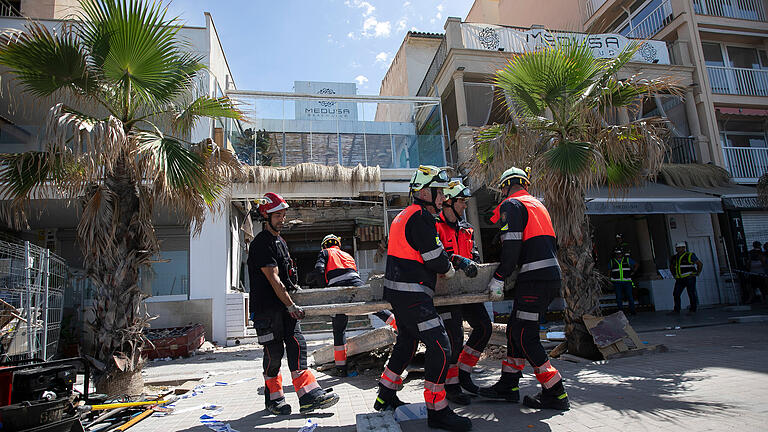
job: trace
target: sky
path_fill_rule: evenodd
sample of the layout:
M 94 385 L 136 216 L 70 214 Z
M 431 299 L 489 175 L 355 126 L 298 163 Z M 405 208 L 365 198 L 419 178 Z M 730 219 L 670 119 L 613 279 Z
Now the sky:
M 210 12 L 217 30 L 238 89 L 293 92 L 293 81 L 357 82 L 358 94 L 378 94 L 381 82 L 407 31 L 441 32 L 448 16 L 465 18 L 472 4 L 471 0 L 172 0 L 168 11 L 187 25 L 205 26 L 204 12 Z

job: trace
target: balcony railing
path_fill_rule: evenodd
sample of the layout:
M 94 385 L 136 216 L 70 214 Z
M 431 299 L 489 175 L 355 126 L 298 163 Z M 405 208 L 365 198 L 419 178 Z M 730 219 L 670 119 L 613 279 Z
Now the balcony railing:
M 417 96 L 421 97 L 424 96 L 428 96 L 430 90 L 447 56 L 447 47 L 446 40 L 444 37 L 435 55 L 417 92 Z
M 714 66 L 707 66 L 708 74 L 713 93 L 735 95 L 762 96 L 768 96 L 768 70 Z
M 669 0 L 665 0 L 640 22 L 635 27 L 634 25 L 628 36 L 632 38 L 643 39 L 648 39 L 652 37 L 660 30 L 672 21 L 673 17 L 672 7 Z
M 768 148 L 742 147 L 723 147 L 723 155 L 726 168 L 730 173 L 734 181 L 738 183 L 756 183 L 760 176 L 768 171 Z
M 696 147 L 696 141 L 694 137 L 672 137 L 667 141 L 668 149 L 665 155 L 665 162 L 679 164 L 689 164 L 698 162 Z
M 586 0 L 586 10 L 587 14 L 585 22 L 587 20 L 594 15 L 597 10 L 604 4 L 605 4 L 607 0 Z
M 749 20 L 758 21 L 766 21 L 766 16 L 762 0 L 694 0 L 694 9 L 697 14 Z

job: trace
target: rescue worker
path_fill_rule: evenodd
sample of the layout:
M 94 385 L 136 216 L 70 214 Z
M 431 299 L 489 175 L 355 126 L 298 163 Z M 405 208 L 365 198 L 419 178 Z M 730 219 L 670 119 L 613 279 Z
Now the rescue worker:
M 330 287 L 338 287 L 363 286 L 364 283 L 357 272 L 357 268 L 354 258 L 349 254 L 341 249 L 341 238 L 333 234 L 329 234 L 322 239 L 320 251 L 314 269 L 310 274 L 311 281 L 315 286 Z M 350 375 L 347 366 L 347 356 L 345 330 L 348 323 L 348 316 L 344 314 L 337 314 L 332 317 L 332 324 L 334 343 L 334 357 L 337 373 L 340 377 L 357 376 L 356 372 Z M 394 314 L 386 309 L 374 314 L 387 324 L 396 329 Z
M 620 311 L 623 311 L 623 300 L 626 298 L 628 302 L 629 315 L 636 315 L 633 295 L 633 283 L 632 278 L 639 268 L 639 264 L 631 258 L 629 252 L 623 252 L 621 248 L 616 248 L 610 262 L 610 279 L 615 291 L 617 306 Z
M 249 247 L 248 264 L 250 283 L 250 306 L 258 341 L 264 348 L 263 364 L 265 383 L 265 404 L 268 411 L 276 415 L 290 415 L 292 410 L 290 405 L 285 401 L 280 370 L 282 357 L 286 353 L 294 389 L 299 397 L 300 413 L 306 413 L 335 405 L 340 398 L 334 393 L 326 393 L 320 386 L 307 366 L 307 352 L 306 343 L 298 321 L 304 317 L 304 311 L 293 302 L 289 293 L 297 289 L 296 271 L 286 243 L 280 234 L 285 222 L 287 203 L 280 195 L 270 192 L 256 202 L 258 214 L 264 222 L 262 231 L 256 235 Z
M 569 410 L 569 402 L 560 373 L 551 365 L 547 355 L 539 340 L 539 321 L 553 299 L 559 295 L 561 287 L 561 271 L 556 257 L 557 243 L 550 216 L 543 204 L 527 192 L 530 182 L 527 172 L 513 166 L 502 174 L 498 186 L 506 198 L 494 211 L 492 222 L 500 221 L 502 246 L 500 263 L 489 284 L 489 291 L 496 297 L 503 291 L 505 279 L 519 266 L 514 296 L 514 305 L 507 328 L 507 360 L 502 362 L 502 374 L 499 382 L 488 388 L 481 388 L 479 395 L 514 402 L 519 402 L 519 383 L 526 360 L 530 363 L 542 388 L 541 392 L 532 397 L 527 395 L 522 402 L 528 407 Z
M 492 331 L 492 324 L 488 313 L 483 303 L 468 304 L 439 307 L 438 311 L 443 321 L 451 343 L 451 355 L 445 386 L 448 400 L 465 406 L 471 402 L 470 397 L 462 392 L 462 388 L 471 394 L 477 394 L 479 388 L 472 382 L 471 375 L 472 369 L 476 365 L 490 338 Z M 480 259 L 476 249 L 473 238 L 474 230 L 462 217 L 467 205 L 467 201 L 471 196 L 470 189 L 460 182 L 451 182 L 448 188 L 444 189 L 445 200 L 437 224 L 438 235 L 455 268 L 462 270 L 470 278 L 477 276 L 478 270 L 476 262 Z M 466 344 L 464 344 L 463 320 L 470 324 L 472 330 Z
M 681 296 L 683 291 L 686 290 L 689 298 L 689 315 L 695 314 L 697 308 L 698 300 L 696 288 L 696 278 L 701 272 L 704 264 L 691 252 L 687 251 L 687 244 L 683 241 L 675 243 L 676 254 L 671 257 L 670 262 L 670 268 L 676 281 L 673 292 L 674 302 L 674 310 L 667 315 L 678 315 L 681 310 Z
M 412 177 L 409 186 L 414 202 L 396 216 L 390 227 L 384 285 L 384 299 L 390 303 L 397 320 L 398 334 L 393 350 L 379 382 L 379 391 L 373 407 L 377 410 L 395 408 L 403 404 L 395 394 L 402 386 L 401 375 L 415 353 L 420 340 L 426 347 L 424 396 L 427 410 L 428 426 L 453 431 L 469 431 L 472 426 L 470 419 L 455 414 L 448 405 L 444 385 L 451 351 L 449 339 L 432 300 L 439 273 L 447 278 L 452 277 L 455 271 L 437 235 L 435 215 L 439 212 L 444 199 L 443 188 L 447 186 L 449 181 L 446 171 L 436 167 L 421 165 Z

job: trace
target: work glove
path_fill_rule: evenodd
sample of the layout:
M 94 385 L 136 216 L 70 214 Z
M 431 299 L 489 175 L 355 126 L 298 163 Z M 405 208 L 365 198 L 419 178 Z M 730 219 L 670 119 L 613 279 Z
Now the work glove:
M 455 270 L 453 266 L 454 265 L 450 265 L 450 269 L 445 273 L 440 276 L 444 278 L 444 279 L 448 279 L 452 278 L 455 274 Z
M 305 317 L 305 313 L 303 309 L 294 303 L 287 307 L 287 310 L 292 318 L 298 320 L 302 319 Z
M 491 301 L 499 301 L 503 300 L 504 296 L 504 289 L 505 283 L 503 280 L 499 280 L 494 277 L 492 277 L 488 285 L 488 289 L 490 294 Z
M 456 268 L 463 271 L 467 277 L 472 278 L 476 277 L 478 273 L 478 268 L 475 262 L 467 258 L 454 254 L 451 259 L 454 266 Z

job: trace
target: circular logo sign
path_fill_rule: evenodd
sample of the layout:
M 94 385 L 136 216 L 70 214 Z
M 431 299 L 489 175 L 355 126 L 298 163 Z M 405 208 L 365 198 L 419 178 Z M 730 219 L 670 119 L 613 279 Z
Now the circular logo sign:
M 487 49 L 491 50 L 495 50 L 499 48 L 500 39 L 495 29 L 488 27 L 481 30 L 478 35 L 479 40 L 482 46 Z
M 658 53 L 655 47 L 650 44 L 646 42 L 641 45 L 639 51 L 643 59 L 651 64 L 655 60 L 657 60 Z
M 322 88 L 324 89 L 320 89 L 317 93 L 323 95 L 331 95 L 336 94 L 335 91 L 329 88 Z M 335 105 L 335 101 L 319 101 L 320 106 L 329 107 Z

